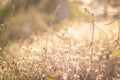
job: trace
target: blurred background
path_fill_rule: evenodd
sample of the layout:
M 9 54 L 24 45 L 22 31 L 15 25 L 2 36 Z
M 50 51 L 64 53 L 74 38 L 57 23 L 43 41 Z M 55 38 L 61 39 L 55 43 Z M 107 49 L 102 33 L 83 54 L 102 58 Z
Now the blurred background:
M 99 20 L 104 20 L 108 18 L 110 13 L 116 10 L 115 8 L 119 6 L 120 2 L 120 0 L 0 0 L 0 47 L 3 48 L 10 42 L 12 41 L 16 41 L 20 40 L 24 41 L 25 39 L 30 38 L 30 35 L 42 35 L 46 32 L 52 28 L 54 28 L 54 30 L 57 30 L 61 28 L 61 24 L 72 24 L 73 21 L 83 22 L 89 19 L 88 15 L 85 14 L 83 10 L 85 9 L 83 8 L 88 8 L 91 12 L 95 13 L 96 17 L 98 17 Z M 116 13 L 112 14 L 112 18 L 115 17 Z M 106 12 L 108 11 L 112 11 L 110 12 Z
M 120 0 L 0 0 L 0 80 L 120 80 L 120 22 Z

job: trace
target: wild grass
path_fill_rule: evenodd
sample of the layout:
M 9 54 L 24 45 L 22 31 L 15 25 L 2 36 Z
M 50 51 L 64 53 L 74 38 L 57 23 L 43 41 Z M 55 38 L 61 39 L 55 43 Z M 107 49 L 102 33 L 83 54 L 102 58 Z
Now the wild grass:
M 58 25 L 61 27 L 65 27 L 63 28 L 62 28 L 57 31 L 52 30 L 47 30 L 45 34 L 43 35 L 37 35 L 33 33 L 33 34 L 23 40 L 17 41 L 19 42 L 14 42 L 6 46 L 4 54 L 1 54 L 0 59 L 0 80 L 120 80 L 120 56 L 118 55 L 114 57 L 114 54 L 119 54 L 119 48 L 114 47 L 115 43 L 113 42 L 117 39 L 118 41 L 118 29 L 119 25 L 115 23 L 110 25 L 105 25 L 104 23 L 100 22 L 94 22 L 94 17 L 92 14 L 92 29 L 89 24 L 90 23 L 74 21 L 70 28 L 66 26 L 68 25 Z M 38 19 L 38 18 L 34 16 L 35 23 L 36 21 L 37 23 Z M 92 30 L 92 34 L 91 36 L 91 32 Z
M 29 39 L 25 40 L 23 43 L 17 42 L 10 44 L 10 46 L 6 47 L 7 50 L 1 59 L 2 60 L 0 66 L 0 80 L 119 80 L 120 78 L 120 67 L 119 69 L 120 63 L 120 57 L 115 58 L 117 59 L 112 59 L 111 57 L 114 52 L 113 45 L 114 40 L 112 36 L 116 33 L 110 31 L 109 29 L 107 34 L 111 36 L 109 36 L 104 38 L 100 38 L 103 33 L 99 35 L 99 31 L 95 32 L 94 45 L 94 52 L 92 56 L 92 66 L 91 64 L 91 60 L 90 56 L 91 54 L 90 47 L 90 43 L 92 43 L 88 40 L 91 39 L 91 35 L 90 37 L 89 33 L 90 28 L 89 25 L 85 25 L 80 27 L 75 27 L 82 24 L 80 24 L 75 22 L 73 26 L 75 26 L 67 29 L 66 30 L 62 29 L 57 32 L 52 33 L 48 32 L 42 36 L 38 36 L 32 35 L 31 38 L 33 39 L 31 44 L 30 42 L 29 44 Z M 107 32 L 107 27 L 106 29 L 104 28 Z M 111 30 L 113 31 L 113 27 Z

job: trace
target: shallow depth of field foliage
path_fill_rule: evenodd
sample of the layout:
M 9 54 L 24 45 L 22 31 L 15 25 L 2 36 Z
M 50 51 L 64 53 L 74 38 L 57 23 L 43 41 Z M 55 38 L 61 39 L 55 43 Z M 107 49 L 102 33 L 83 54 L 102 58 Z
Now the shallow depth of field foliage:
M 120 0 L 0 0 L 0 80 L 120 80 Z

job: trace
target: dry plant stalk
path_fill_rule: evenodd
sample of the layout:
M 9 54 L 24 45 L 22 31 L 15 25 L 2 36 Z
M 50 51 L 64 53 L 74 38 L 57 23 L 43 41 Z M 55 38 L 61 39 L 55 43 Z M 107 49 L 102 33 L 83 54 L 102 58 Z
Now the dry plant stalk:
M 91 51 L 90 60 L 90 65 L 91 63 L 90 68 L 84 80 L 87 80 L 87 78 L 92 68 L 93 59 L 94 49 L 94 38 L 95 26 L 95 19 L 94 14 L 87 10 L 89 9 L 85 8 L 85 12 L 89 13 L 88 14 L 89 16 L 90 14 L 90 16 L 92 20 L 91 19 L 92 27 L 91 39 L 90 46 L 90 53 Z
M 117 23 L 118 29 L 118 33 L 117 40 L 115 40 L 116 43 L 115 48 L 118 47 L 120 47 L 120 42 L 119 44 L 120 36 L 120 17 L 119 19 L 120 15 L 119 17 L 120 13 L 120 10 L 118 6 L 118 13 L 117 11 L 118 16 Z
M 86 12 L 90 15 L 92 20 L 91 21 L 92 24 L 92 28 L 91 41 L 90 43 L 91 49 L 90 53 L 91 51 L 90 61 L 92 66 L 92 57 L 94 53 L 94 38 L 95 26 L 95 18 L 93 13 L 89 12 L 87 8 L 85 8 L 85 12 Z
M 92 57 L 94 53 L 94 37 L 95 27 L 94 29 L 95 25 L 95 22 L 94 24 L 95 19 L 94 18 L 94 14 L 91 14 L 92 18 L 92 34 L 91 47 L 91 67 L 92 65 Z
M 118 31 L 117 35 L 117 39 L 114 41 L 115 45 L 115 47 L 114 45 L 115 50 L 120 49 L 120 41 L 119 43 L 120 39 L 120 8 L 118 6 L 117 10 L 119 10 L 115 13 L 117 13 L 116 16 L 114 16 L 113 20 L 105 25 L 109 25 L 116 21 L 117 21 Z

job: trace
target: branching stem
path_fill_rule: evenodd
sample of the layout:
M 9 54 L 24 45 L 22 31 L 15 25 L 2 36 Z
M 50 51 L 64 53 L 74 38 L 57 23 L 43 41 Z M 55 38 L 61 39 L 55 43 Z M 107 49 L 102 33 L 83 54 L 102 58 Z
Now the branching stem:
M 115 46 L 116 49 L 117 47 L 120 48 L 120 42 L 119 44 L 120 36 L 120 10 L 118 6 L 118 12 L 117 13 L 118 17 L 117 21 L 118 29 L 118 35 L 116 40 L 115 41 L 116 45 Z

